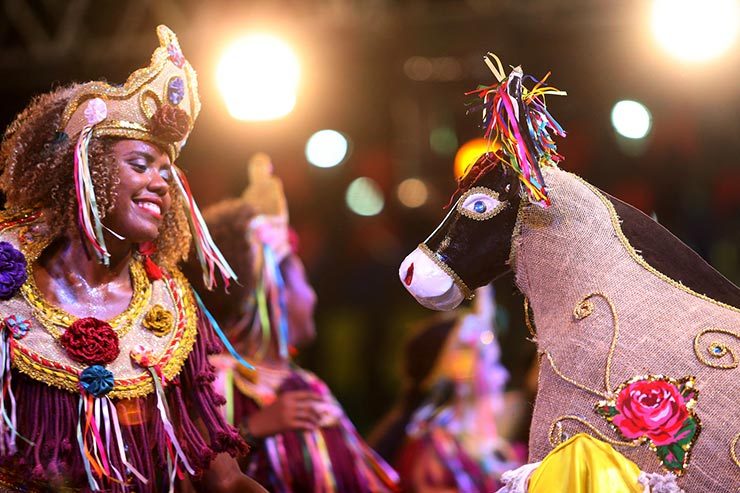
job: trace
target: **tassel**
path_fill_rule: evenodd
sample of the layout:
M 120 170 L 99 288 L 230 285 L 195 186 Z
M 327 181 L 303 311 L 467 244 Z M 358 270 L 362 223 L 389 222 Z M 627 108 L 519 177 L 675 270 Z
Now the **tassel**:
M 178 459 L 182 464 L 190 475 L 195 475 L 195 471 L 191 466 L 178 440 L 172 423 L 163 385 L 165 381 L 160 365 L 155 365 L 147 367 L 152 376 L 156 391 L 157 401 L 157 406 L 167 437 L 168 459 L 168 466 L 170 483 L 169 492 L 174 493 L 174 487 L 175 479 L 178 474 Z
M 175 166 L 175 171 L 173 175 L 175 181 L 184 198 L 188 214 L 187 215 L 197 255 L 203 274 L 204 285 L 211 290 L 216 284 L 215 271 L 217 268 L 227 289 L 231 280 L 237 281 L 237 277 L 220 251 L 213 241 L 198 207 L 193 198 L 185 174 Z
M 528 194 L 531 202 L 547 208 L 550 204 L 540 167 L 544 165 L 554 166 L 563 159 L 557 152 L 551 133 L 564 137 L 565 133 L 561 126 L 554 120 L 547 110 L 544 100 L 544 95 L 566 95 L 566 93 L 544 85 L 549 73 L 540 81 L 524 75 L 520 67 L 515 67 L 506 79 L 501 61 L 490 52 L 484 60 L 498 81 L 497 84 L 466 93 L 466 95 L 474 94 L 483 99 L 483 125 L 485 129 L 485 136 L 491 143 L 492 148 L 500 146 L 502 154 L 495 154 L 496 158 L 516 171 Z M 524 79 L 536 80 L 535 86 L 529 91 L 524 85 Z
M 156 245 L 152 242 L 147 242 L 139 245 L 139 253 L 143 258 L 143 265 L 148 278 L 152 281 L 163 279 L 163 273 L 161 269 L 150 257 L 157 252 Z
M 102 480 L 106 479 L 118 484 L 127 489 L 127 482 L 123 475 L 114 465 L 112 452 L 117 452 L 120 460 L 128 472 L 134 475 L 145 485 L 148 481 L 128 460 L 118 417 L 114 404 L 106 394 L 112 390 L 114 381 L 112 373 L 100 365 L 94 365 L 85 369 L 80 375 L 80 397 L 78 408 L 77 440 L 89 486 L 92 491 L 101 491 Z
M 32 446 L 35 444 L 17 432 L 16 402 L 11 383 L 12 337 L 18 339 L 24 337 L 28 331 L 30 323 L 28 320 L 20 320 L 12 314 L 4 320 L 0 329 L 0 383 L 2 387 L 0 399 L 0 455 L 5 456 L 13 455 L 17 452 L 16 437 L 20 438 Z
M 288 349 L 288 340 L 289 336 L 288 331 L 287 312 L 285 298 L 285 284 L 274 254 L 270 246 L 264 245 L 263 249 L 264 257 L 264 278 L 267 282 L 271 295 L 271 300 L 273 319 L 277 321 L 277 339 L 279 354 L 282 360 L 286 360 L 290 357 Z
M 74 176 L 75 188 L 78 206 L 78 219 L 84 235 L 100 262 L 105 265 L 109 264 L 110 255 L 107 251 L 103 235 L 102 226 L 89 167 L 88 150 L 89 142 L 93 134 L 94 126 L 107 118 L 107 108 L 104 101 L 98 97 L 88 101 L 84 114 L 88 122 L 82 129 L 75 147 L 74 160 Z

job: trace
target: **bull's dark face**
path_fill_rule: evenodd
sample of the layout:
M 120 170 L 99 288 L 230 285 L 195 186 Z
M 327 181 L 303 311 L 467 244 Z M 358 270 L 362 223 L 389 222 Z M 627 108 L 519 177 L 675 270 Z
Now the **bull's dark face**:
M 483 172 L 459 198 L 437 229 L 402 262 L 399 272 L 400 278 L 406 288 L 423 306 L 438 310 L 449 310 L 455 308 L 477 288 L 487 284 L 509 270 L 508 259 L 520 201 L 519 192 L 519 181 L 514 171 L 507 166 L 499 164 Z

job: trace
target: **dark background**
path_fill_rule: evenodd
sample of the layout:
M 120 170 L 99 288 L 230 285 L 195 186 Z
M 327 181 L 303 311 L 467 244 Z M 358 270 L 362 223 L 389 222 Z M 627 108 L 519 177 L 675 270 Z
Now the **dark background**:
M 736 47 L 717 61 L 696 65 L 680 64 L 663 53 L 648 33 L 648 2 L 592 0 L 424 1 L 357 0 L 293 1 L 4 1 L 0 6 L 0 123 L 4 127 L 32 96 L 58 84 L 104 78 L 117 83 L 146 62 L 157 43 L 154 26 L 164 22 L 178 34 L 183 51 L 198 73 L 203 111 L 178 164 L 186 169 L 200 207 L 240 193 L 246 184 L 246 161 L 255 151 L 269 152 L 285 185 L 294 226 L 302 237 L 302 255 L 319 296 L 317 341 L 298 360 L 327 380 L 361 430 L 366 432 L 391 405 L 402 387 L 399 357 L 411 323 L 429 315 L 405 291 L 396 277 L 398 264 L 441 220 L 443 207 L 455 187 L 451 167 L 457 145 L 480 135 L 477 115 L 466 116 L 464 91 L 495 81 L 481 59 L 487 50 L 539 77 L 552 70 L 550 83 L 568 92 L 568 97 L 548 99 L 550 111 L 570 134 L 558 144 L 566 159 L 562 167 L 651 214 L 733 281 L 740 282 L 738 247 L 740 236 L 740 50 Z M 275 33 L 294 45 L 302 64 L 301 87 L 295 111 L 283 120 L 259 123 L 237 122 L 229 116 L 214 83 L 218 56 L 230 40 L 253 29 Z M 512 386 L 519 386 L 535 350 L 525 339 L 520 298 L 509 275 L 497 283 L 497 298 L 504 312 L 500 329 L 505 362 L 512 372 Z M 352 138 L 352 152 L 346 163 L 330 170 L 309 166 L 303 152 L 307 137 L 321 128 L 337 129 Z M 610 124 L 610 109 L 619 99 L 636 99 L 649 106 L 653 117 L 653 131 L 641 145 L 618 139 Z M 344 199 L 346 186 L 357 176 L 369 176 L 381 184 L 386 206 L 378 217 L 360 217 L 347 210 Z M 419 209 L 407 209 L 396 200 L 395 187 L 407 177 L 422 177 L 432 189 L 429 201 Z M 453 72 L 434 69 L 427 80 L 412 80 L 408 70 L 410 57 L 427 57 L 437 68 L 453 60 Z

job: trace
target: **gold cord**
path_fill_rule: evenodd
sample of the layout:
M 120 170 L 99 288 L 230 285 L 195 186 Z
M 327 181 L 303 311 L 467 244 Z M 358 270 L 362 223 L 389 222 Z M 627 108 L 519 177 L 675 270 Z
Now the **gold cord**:
M 548 438 L 552 446 L 555 447 L 561 443 L 560 438 L 562 434 L 562 421 L 575 421 L 583 425 L 596 435 L 602 440 L 612 445 L 618 446 L 635 447 L 641 445 L 642 441 L 639 439 L 631 441 L 621 441 L 610 438 L 594 426 L 578 416 L 572 415 L 563 415 L 565 416 L 558 417 L 551 425 L 548 432 Z M 554 436 L 556 429 L 560 432 L 557 436 Z
M 716 359 L 722 358 L 729 353 L 731 361 L 730 363 L 722 363 L 714 362 L 706 358 L 700 349 L 700 340 L 702 336 L 708 333 L 716 333 L 725 334 L 740 339 L 740 335 L 727 329 L 717 328 L 705 328 L 697 334 L 694 340 L 694 349 L 696 357 L 702 363 L 710 367 L 720 369 L 733 369 L 738 367 L 738 360 L 736 355 L 730 346 L 724 343 L 716 341 L 712 341 L 706 348 L 707 353 L 712 357 Z

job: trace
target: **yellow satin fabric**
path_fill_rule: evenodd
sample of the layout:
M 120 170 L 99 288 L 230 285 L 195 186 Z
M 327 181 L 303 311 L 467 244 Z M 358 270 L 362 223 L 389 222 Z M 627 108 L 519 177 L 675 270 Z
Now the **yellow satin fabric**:
M 639 467 L 608 444 L 581 432 L 561 444 L 549 453 L 530 477 L 528 493 L 643 493 L 643 487 L 638 483 Z

